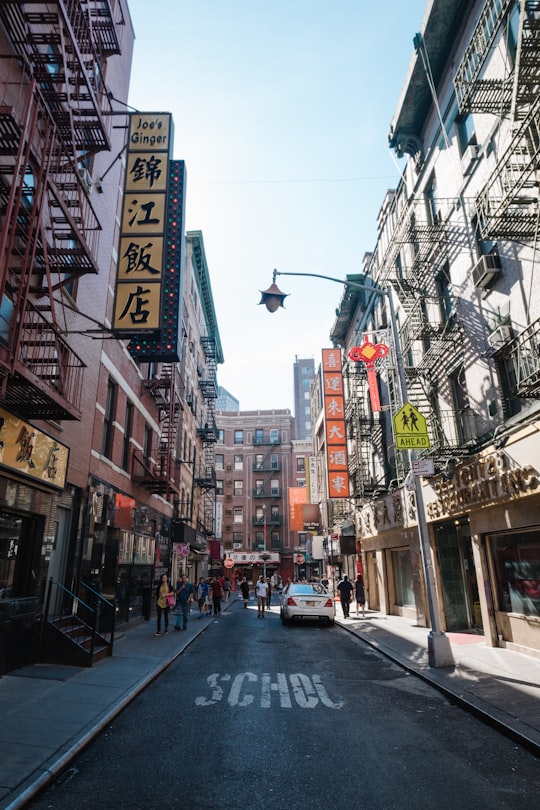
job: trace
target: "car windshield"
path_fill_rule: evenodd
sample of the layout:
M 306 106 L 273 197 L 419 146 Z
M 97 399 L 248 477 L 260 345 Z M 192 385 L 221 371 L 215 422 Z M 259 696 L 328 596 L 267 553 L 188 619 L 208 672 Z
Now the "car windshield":
M 288 591 L 289 594 L 323 594 L 327 593 L 327 592 L 323 585 L 317 583 L 295 584 L 294 583 L 289 586 Z

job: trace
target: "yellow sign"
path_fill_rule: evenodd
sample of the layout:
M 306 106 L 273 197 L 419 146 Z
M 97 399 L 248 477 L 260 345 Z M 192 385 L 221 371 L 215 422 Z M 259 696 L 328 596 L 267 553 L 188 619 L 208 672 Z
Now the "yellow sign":
M 430 444 L 425 417 L 413 406 L 409 403 L 406 403 L 396 414 L 393 421 L 396 448 L 402 450 L 422 450 L 430 448 Z
M 14 472 L 18 473 L 52 487 L 60 489 L 65 488 L 69 455 L 69 449 L 52 437 L 44 433 L 29 423 L 0 408 L 0 465 Z

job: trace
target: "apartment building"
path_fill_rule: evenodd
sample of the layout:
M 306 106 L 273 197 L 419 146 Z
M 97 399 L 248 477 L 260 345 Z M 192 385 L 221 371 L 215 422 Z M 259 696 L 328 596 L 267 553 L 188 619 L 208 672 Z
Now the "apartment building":
M 135 166 L 150 155 L 129 156 L 132 127 L 162 125 L 167 114 L 130 114 L 127 103 L 134 34 L 125 0 L 77 2 L 21 3 L 0 3 L 0 283 L 0 673 L 47 655 L 69 663 L 89 663 L 88 650 L 76 639 L 93 637 L 95 649 L 110 650 L 114 627 L 148 615 L 154 583 L 160 574 L 205 573 L 213 536 L 216 367 L 223 360 L 201 232 L 185 233 L 185 164 L 168 154 L 161 190 L 169 216 L 161 269 L 169 308 L 155 327 L 135 337 L 116 328 L 115 290 L 121 265 L 128 280 L 134 267 L 144 281 L 157 254 L 144 252 L 152 238 L 122 240 L 127 220 L 123 213 L 127 176 L 133 186 L 142 175 Z M 137 309 L 131 322 L 143 322 L 147 311 Z M 133 244 L 142 248 L 133 266 Z
M 280 575 L 285 579 L 294 573 L 294 550 L 299 541 L 297 535 L 289 528 L 289 489 L 296 485 L 296 475 L 293 469 L 292 434 L 293 425 L 290 409 L 231 412 L 216 411 L 218 441 L 215 450 L 216 488 L 216 538 L 220 538 L 224 557 L 233 560 L 234 566 L 229 571 L 234 580 L 244 575 L 252 582 L 261 573 Z
M 342 347 L 350 454 L 351 493 L 359 505 L 357 521 L 371 608 L 429 623 L 425 578 L 426 564 L 435 567 L 437 609 L 443 629 L 484 632 L 487 643 L 535 653 L 540 650 L 540 547 L 538 539 L 540 472 L 537 461 L 540 442 L 540 305 L 537 240 L 540 207 L 538 194 L 540 38 L 540 5 L 526 0 L 439 0 L 429 3 L 390 130 L 389 147 L 407 160 L 401 184 L 386 195 L 379 212 L 377 244 L 365 258 L 361 282 L 374 290 L 347 290 L 331 337 Z M 422 506 L 414 498 L 409 465 L 415 460 L 422 462 Z M 423 508 L 429 539 L 428 560 L 422 558 L 417 508 Z M 362 358 L 366 340 L 372 358 L 382 344 L 388 350 L 369 366 Z M 419 415 L 424 419 L 427 443 L 416 436 Z

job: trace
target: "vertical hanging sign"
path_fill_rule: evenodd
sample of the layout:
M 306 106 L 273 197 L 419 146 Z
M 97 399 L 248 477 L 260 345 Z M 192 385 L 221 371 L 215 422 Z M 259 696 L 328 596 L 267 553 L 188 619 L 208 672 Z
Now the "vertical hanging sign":
M 343 381 L 340 349 L 322 349 L 322 356 L 323 396 L 326 445 L 326 458 L 328 481 L 328 492 L 329 498 L 343 498 L 349 496 L 349 480 L 345 417 Z
M 119 335 L 133 336 L 139 333 L 157 331 L 161 326 L 162 291 L 165 253 L 165 239 L 167 204 L 167 190 L 169 179 L 169 162 L 172 156 L 173 128 L 171 113 L 132 113 L 130 117 L 123 202 L 113 323 L 113 330 Z

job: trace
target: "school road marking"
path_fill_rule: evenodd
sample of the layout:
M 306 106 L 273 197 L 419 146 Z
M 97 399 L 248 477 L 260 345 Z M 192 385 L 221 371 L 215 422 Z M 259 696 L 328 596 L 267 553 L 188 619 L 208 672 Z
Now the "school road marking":
M 259 676 L 252 672 L 244 672 L 233 676 L 229 674 L 213 673 L 206 678 L 210 693 L 209 696 L 200 696 L 195 699 L 196 706 L 209 706 L 224 701 L 232 707 L 244 707 L 253 705 L 257 700 L 261 708 L 271 708 L 273 702 L 283 708 L 290 708 L 294 706 L 311 709 L 321 706 L 333 709 L 342 709 L 345 701 L 336 702 L 331 699 L 319 675 L 315 674 L 310 676 L 302 673 L 291 674 L 277 673 L 272 677 L 268 672 Z

